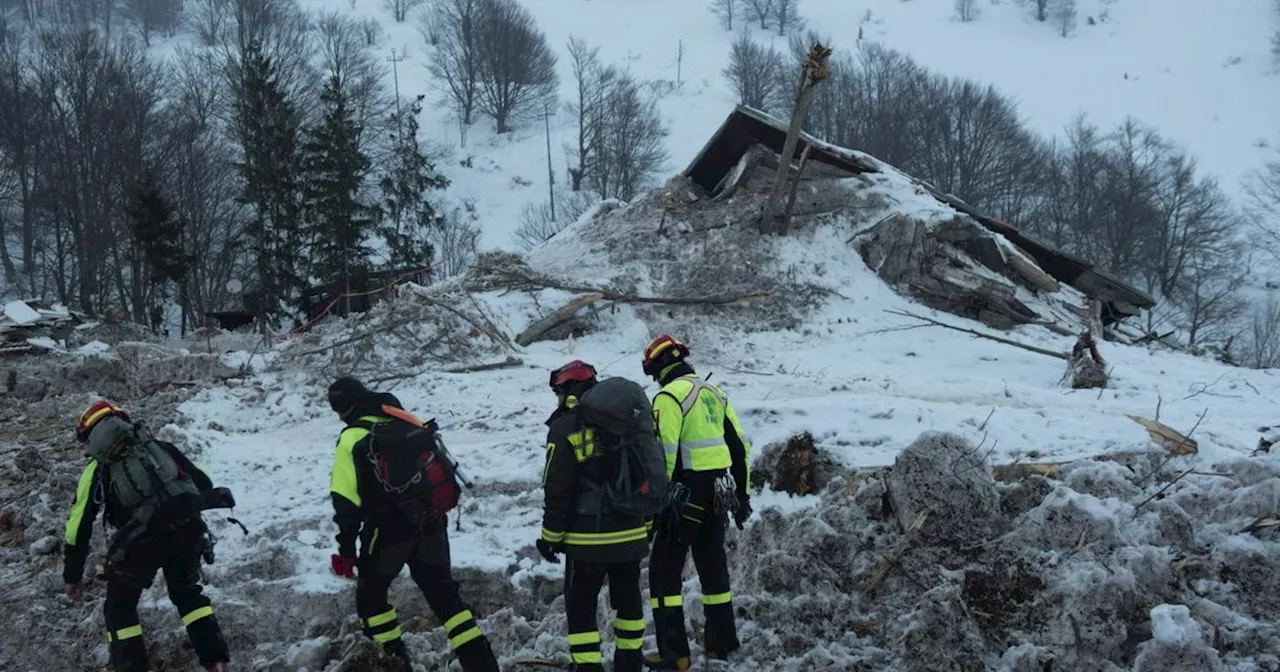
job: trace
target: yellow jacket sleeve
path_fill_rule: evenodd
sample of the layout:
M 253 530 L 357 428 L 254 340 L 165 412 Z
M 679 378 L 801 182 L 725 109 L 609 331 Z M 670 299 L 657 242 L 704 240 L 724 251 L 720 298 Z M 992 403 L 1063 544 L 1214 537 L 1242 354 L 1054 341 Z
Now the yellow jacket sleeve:
M 356 539 L 363 521 L 361 509 L 362 500 L 359 489 L 358 477 L 353 450 L 357 443 L 368 434 L 368 430 L 361 428 L 348 428 L 341 433 L 336 448 L 330 486 L 331 497 L 335 512 L 333 519 L 339 529 L 336 536 L 339 548 L 339 554 L 345 557 L 354 557 L 356 553 Z
M 654 399 L 652 406 L 659 440 L 663 447 L 665 454 L 666 468 L 668 479 L 673 476 L 676 464 L 679 457 L 680 439 L 683 428 L 683 414 L 678 400 L 671 394 L 665 391 L 659 393 Z

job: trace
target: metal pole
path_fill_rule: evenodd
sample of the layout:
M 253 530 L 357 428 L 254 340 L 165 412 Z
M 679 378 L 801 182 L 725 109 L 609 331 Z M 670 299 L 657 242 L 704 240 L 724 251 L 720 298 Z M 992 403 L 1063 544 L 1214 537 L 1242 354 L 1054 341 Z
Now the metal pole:
M 547 163 L 548 167 L 548 181 L 550 212 L 552 220 L 555 221 L 556 217 L 555 210 L 554 183 L 554 173 L 552 164 L 549 121 L 551 115 L 548 104 L 544 103 L 544 124 L 546 132 Z
M 398 55 L 396 48 L 391 48 L 391 55 L 387 60 L 392 63 L 396 111 L 397 129 L 397 143 L 403 142 L 402 135 L 402 128 L 400 97 L 398 87 L 398 63 L 404 60 L 404 55 Z

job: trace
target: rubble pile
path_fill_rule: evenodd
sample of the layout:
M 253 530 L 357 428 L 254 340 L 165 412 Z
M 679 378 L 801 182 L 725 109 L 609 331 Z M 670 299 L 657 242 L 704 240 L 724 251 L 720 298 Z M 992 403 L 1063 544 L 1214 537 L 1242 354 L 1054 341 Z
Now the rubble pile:
M 81 322 L 79 317 L 62 305 L 33 301 L 13 301 L 0 305 L 0 355 L 30 352 L 42 348 L 46 349 L 56 347 L 58 342 L 67 339 Z
M 1034 474 L 1013 483 L 996 482 L 979 449 L 958 436 L 928 432 L 902 452 L 893 466 L 852 483 L 839 476 L 825 489 L 815 510 L 786 514 L 771 509 L 737 541 L 740 552 L 731 555 L 738 611 L 759 629 L 744 639 L 745 659 L 786 663 L 741 666 L 742 670 L 1008 670 L 1085 669 L 1109 671 L 1276 669 L 1280 666 L 1280 607 L 1273 598 L 1280 586 L 1280 535 L 1275 530 L 1276 492 L 1280 492 L 1280 463 L 1249 458 L 1212 466 L 1210 476 L 1187 475 L 1158 497 L 1153 495 L 1179 476 L 1160 452 L 1115 460 L 1102 457 L 1066 464 L 1050 478 Z
M 340 375 L 354 375 L 374 384 L 391 380 L 387 375 L 410 378 L 432 367 L 452 366 L 460 362 L 479 362 L 485 357 L 511 351 L 511 340 L 487 308 L 458 282 L 425 287 L 411 284 L 397 285 L 393 295 L 367 312 L 326 321 L 297 337 L 282 349 L 268 369 L 274 371 L 306 370 L 330 380 Z

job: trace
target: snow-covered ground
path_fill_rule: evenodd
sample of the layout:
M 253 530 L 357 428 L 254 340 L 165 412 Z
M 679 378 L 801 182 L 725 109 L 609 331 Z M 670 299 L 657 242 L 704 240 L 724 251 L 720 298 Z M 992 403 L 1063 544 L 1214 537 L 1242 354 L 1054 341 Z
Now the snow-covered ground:
M 1241 178 L 1274 157 L 1280 102 L 1269 45 L 1278 22 L 1269 3 L 1261 0 L 1079 0 L 1079 25 L 1068 39 L 1060 37 L 1050 23 L 1038 23 L 1019 0 L 979 1 L 980 17 L 966 24 L 955 19 L 953 0 L 801 0 L 800 13 L 810 27 L 829 37 L 837 50 L 855 49 L 859 35 L 901 50 L 932 70 L 990 83 L 1020 102 L 1020 111 L 1033 130 L 1055 136 L 1080 112 L 1107 129 L 1129 115 L 1150 125 L 1166 137 L 1189 148 L 1207 173 L 1218 177 L 1229 194 L 1239 196 Z M 640 79 L 667 82 L 673 87 L 660 104 L 670 126 L 668 173 L 683 170 L 736 102 L 721 76 L 734 34 L 721 28 L 702 0 L 538 0 L 525 3 L 560 56 L 561 97 L 571 96 L 571 75 L 565 45 L 575 35 L 600 48 L 601 61 L 627 67 Z M 541 117 L 523 124 L 506 137 L 494 136 L 491 123 L 483 120 L 469 130 L 465 147 L 459 147 L 458 126 L 446 110 L 428 109 L 423 124 L 424 139 L 451 148 L 453 154 L 441 167 L 454 183 L 451 196 L 474 199 L 483 224 L 481 247 L 509 247 L 523 206 L 547 199 L 547 149 Z M 403 96 L 426 94 L 429 104 L 441 102 L 442 91 L 425 70 L 431 54 L 413 19 L 395 24 L 379 0 L 302 0 L 307 9 L 344 12 L 380 20 L 386 34 L 378 49 L 400 53 L 399 84 Z M 552 160 L 559 184 L 565 182 L 565 146 L 574 131 L 572 116 L 562 110 L 550 120 Z M 785 39 L 755 26 L 751 31 L 760 42 L 785 47 Z
M 848 467 L 889 466 L 903 447 L 928 430 L 955 432 L 981 445 L 992 463 L 1055 461 L 1150 448 L 1146 430 L 1125 415 L 1154 417 L 1185 432 L 1194 427 L 1201 453 L 1182 462 L 1207 465 L 1248 455 L 1257 445 L 1259 425 L 1270 424 L 1280 380 L 1273 372 L 1236 369 L 1181 354 L 1104 344 L 1103 354 L 1112 368 L 1112 386 L 1104 391 L 1072 391 L 1061 384 L 1064 368 L 1061 360 L 936 328 L 888 330 L 911 322 L 885 314 L 885 309 L 923 310 L 895 294 L 860 263 L 832 269 L 828 282 L 845 287 L 845 299 L 835 299 L 797 331 L 746 334 L 705 325 L 690 342 L 696 367 L 727 390 L 757 448 L 807 430 Z M 640 373 L 640 357 L 650 331 L 628 308 L 620 308 L 598 332 L 573 342 L 539 343 L 519 351 L 524 367 L 468 374 L 431 373 L 386 386 L 413 412 L 439 420 L 445 440 L 484 494 L 466 498 L 453 549 L 457 564 L 497 572 L 516 562 L 516 553 L 537 538 L 541 501 L 537 483 L 544 457 L 545 419 L 556 403 L 546 384 L 547 371 L 571 359 L 585 359 L 606 375 L 623 375 L 657 388 Z M 327 487 L 334 443 L 342 425 L 324 401 L 324 383 L 308 372 L 284 370 L 233 386 L 205 390 L 181 407 L 184 438 L 203 449 L 205 467 L 238 492 L 241 519 L 256 532 L 246 540 L 237 532 L 226 536 L 225 558 L 257 554 L 264 544 L 287 543 L 303 550 L 297 574 L 280 580 L 313 590 L 337 590 L 344 584 L 327 573 L 333 544 Z M 1029 344 L 1066 351 L 1071 341 L 1038 328 L 1016 334 Z M 814 499 L 767 492 L 758 495 L 755 508 L 809 506 Z M 527 326 L 508 298 L 511 336 Z M 817 234 L 802 234 L 797 245 L 812 244 Z

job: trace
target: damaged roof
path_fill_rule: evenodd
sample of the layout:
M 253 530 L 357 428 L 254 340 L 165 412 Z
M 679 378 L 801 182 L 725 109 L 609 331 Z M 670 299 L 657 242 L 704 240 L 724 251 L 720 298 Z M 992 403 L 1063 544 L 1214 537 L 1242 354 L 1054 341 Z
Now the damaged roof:
M 1025 233 L 1007 222 L 985 215 L 953 195 L 942 193 L 930 184 L 913 178 L 923 188 L 936 199 L 971 217 L 988 230 L 1001 235 L 1031 256 L 1042 269 L 1057 279 L 1103 302 L 1107 317 L 1117 319 L 1137 314 L 1157 304 L 1151 296 L 1089 262 L 1057 249 Z M 739 104 L 729 115 L 682 174 L 714 196 L 721 191 L 743 157 L 753 145 L 761 145 L 781 154 L 788 130 L 786 122 L 761 111 Z M 792 160 L 796 159 L 809 147 L 809 159 L 851 175 L 881 171 L 876 163 L 861 153 L 821 141 L 801 131 Z

